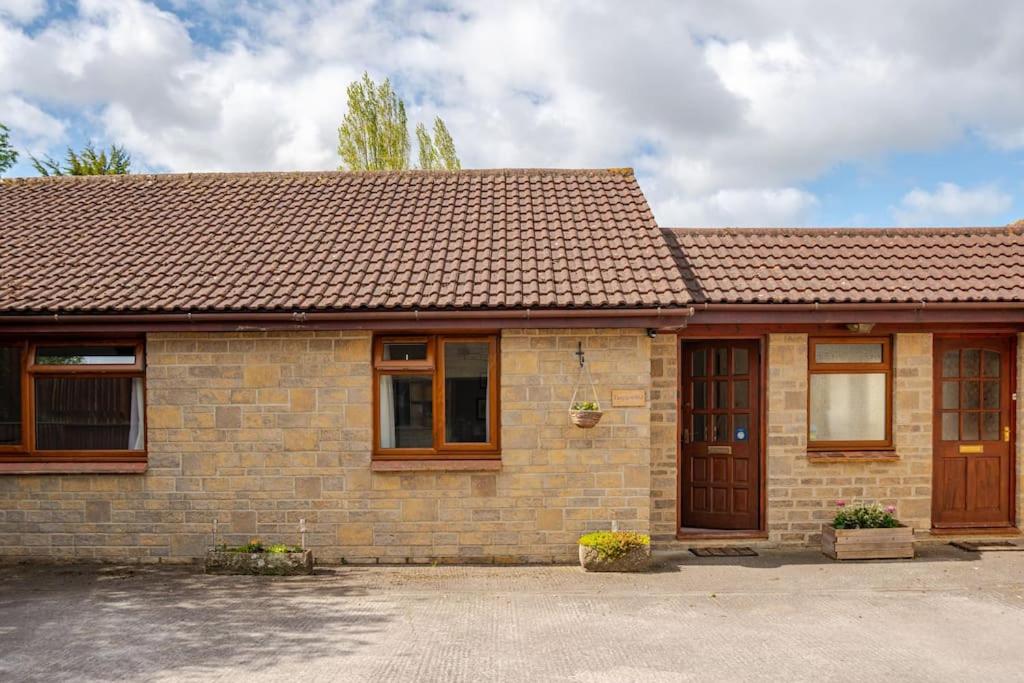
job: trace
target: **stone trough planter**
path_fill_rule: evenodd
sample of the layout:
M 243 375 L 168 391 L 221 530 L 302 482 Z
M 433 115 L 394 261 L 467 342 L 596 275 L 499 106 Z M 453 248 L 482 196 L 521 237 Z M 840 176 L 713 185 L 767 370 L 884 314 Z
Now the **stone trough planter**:
M 229 551 L 220 549 L 209 549 L 205 559 L 205 573 L 269 575 L 283 576 L 292 575 L 311 575 L 313 571 L 313 555 L 312 550 L 282 553 Z
M 581 537 L 579 545 L 579 561 L 584 570 L 590 572 L 638 572 L 647 570 L 651 557 L 649 536 L 627 532 L 612 532 L 598 532 Z
M 888 528 L 850 529 L 837 529 L 830 525 L 825 525 L 822 534 L 822 552 L 833 559 L 840 560 L 869 559 L 910 559 L 914 558 L 913 528 L 905 526 Z

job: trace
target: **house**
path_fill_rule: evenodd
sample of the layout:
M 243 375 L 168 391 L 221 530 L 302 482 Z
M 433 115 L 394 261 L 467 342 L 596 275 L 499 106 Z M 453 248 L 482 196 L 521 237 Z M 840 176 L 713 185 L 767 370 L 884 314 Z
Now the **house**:
M 838 499 L 892 503 L 921 536 L 1016 531 L 1024 504 L 1019 385 L 1024 373 L 1024 228 L 851 230 L 661 229 L 629 169 L 367 173 L 266 173 L 22 179 L 0 182 L 0 557 L 75 557 L 180 561 L 200 556 L 213 539 L 298 541 L 300 519 L 319 558 L 352 562 L 561 561 L 572 559 L 580 532 L 616 525 L 652 533 L 656 549 L 700 541 L 794 544 L 814 543 Z M 605 414 L 596 428 L 582 429 L 569 422 L 569 403 L 580 379 L 593 388 Z

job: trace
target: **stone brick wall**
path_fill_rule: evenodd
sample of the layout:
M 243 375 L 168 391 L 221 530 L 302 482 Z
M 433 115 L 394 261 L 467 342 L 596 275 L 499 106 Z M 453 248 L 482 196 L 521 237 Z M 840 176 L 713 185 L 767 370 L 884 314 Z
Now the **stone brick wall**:
M 60 475 L 0 477 L 0 555 L 184 560 L 201 555 L 210 542 L 214 518 L 225 541 L 238 542 L 257 536 L 269 541 L 297 542 L 299 519 L 308 521 L 307 543 L 321 559 L 355 561 L 570 561 L 580 532 L 619 523 L 622 528 L 648 531 L 650 515 L 650 408 L 611 408 L 611 388 L 650 389 L 651 343 L 641 330 L 506 330 L 501 341 L 502 469 L 498 472 L 370 472 L 372 428 L 370 334 L 363 332 L 317 332 L 205 334 L 165 333 L 149 335 L 147 386 L 149 469 L 145 475 Z M 586 432 L 568 424 L 567 407 L 577 368 L 574 351 L 581 340 L 606 413 L 599 427 Z
M 930 528 L 932 449 L 932 335 L 916 334 L 895 334 L 894 357 L 894 439 L 898 461 L 892 462 L 813 463 L 807 458 L 807 334 L 774 334 L 769 336 L 768 439 L 768 525 L 769 539 L 784 543 L 815 543 L 819 537 L 821 527 L 834 513 L 834 501 L 841 499 L 851 502 L 873 502 L 896 505 L 902 521 L 924 531 Z
M 651 348 L 651 533 L 654 540 L 662 541 L 674 538 L 676 532 L 677 466 L 678 372 L 679 342 L 675 334 L 661 334 L 653 340 Z

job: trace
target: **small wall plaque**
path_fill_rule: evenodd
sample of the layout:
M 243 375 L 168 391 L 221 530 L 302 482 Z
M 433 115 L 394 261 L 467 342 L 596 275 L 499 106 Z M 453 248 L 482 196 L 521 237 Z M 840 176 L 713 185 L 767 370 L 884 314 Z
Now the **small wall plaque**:
M 612 391 L 612 407 L 643 407 L 646 403 L 646 392 L 642 389 L 617 389 Z

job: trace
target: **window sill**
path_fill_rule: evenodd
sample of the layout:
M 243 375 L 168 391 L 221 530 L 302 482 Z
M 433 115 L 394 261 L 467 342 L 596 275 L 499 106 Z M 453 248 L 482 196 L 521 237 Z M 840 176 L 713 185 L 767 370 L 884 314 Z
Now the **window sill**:
M 815 464 L 848 463 L 884 463 L 901 461 L 899 455 L 890 449 L 889 451 L 812 451 L 807 453 L 807 458 L 810 463 Z
M 148 466 L 147 462 L 51 462 L 0 462 L 0 475 L 35 474 L 135 474 L 146 473 Z
M 501 469 L 501 459 L 482 459 L 478 460 L 464 459 L 434 460 L 422 459 L 423 460 L 408 459 L 406 460 L 375 460 L 371 462 L 371 471 L 378 472 L 442 471 L 497 471 Z

